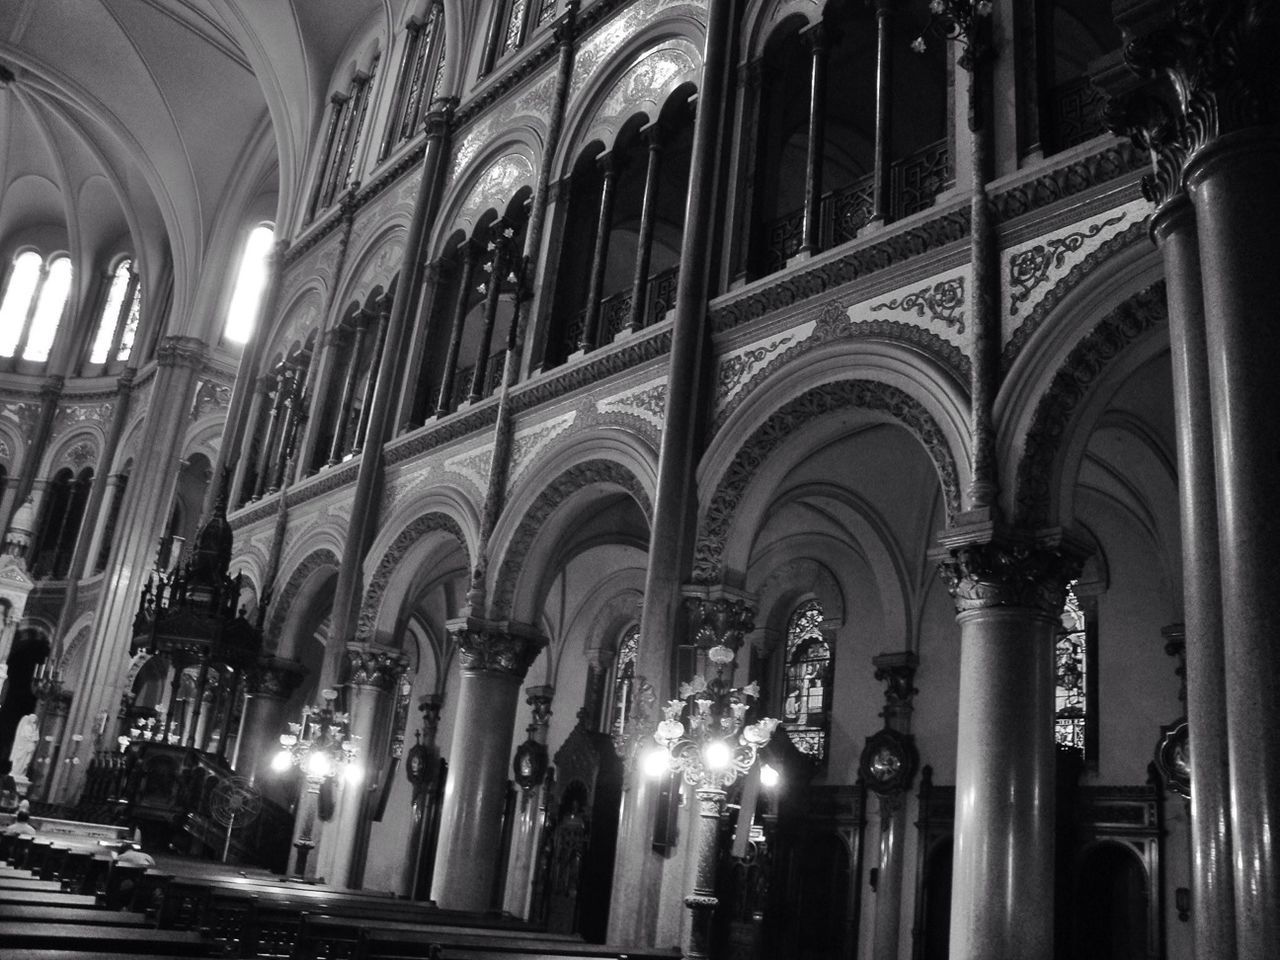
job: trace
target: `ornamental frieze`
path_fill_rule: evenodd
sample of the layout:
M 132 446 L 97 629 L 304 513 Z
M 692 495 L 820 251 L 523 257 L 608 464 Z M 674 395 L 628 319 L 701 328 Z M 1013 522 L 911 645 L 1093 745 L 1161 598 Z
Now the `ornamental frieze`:
M 554 70 L 547 70 L 547 74 L 525 92 L 507 99 L 464 132 L 455 144 L 448 179 L 451 187 L 465 168 L 501 130 L 510 129 L 516 117 L 521 117 L 536 121 L 531 125 L 545 127 L 548 123 L 553 103 L 555 84 Z
M 913 314 L 919 319 L 949 327 L 954 327 L 959 334 L 965 333 L 965 275 L 948 278 L 911 290 L 900 296 L 893 296 L 886 300 L 871 305 L 869 309 L 873 313 L 892 311 Z
M 459 525 L 450 517 L 440 513 L 428 513 L 416 518 L 400 531 L 384 553 L 369 580 L 369 585 L 362 600 L 355 633 L 357 639 L 364 641 L 372 639 L 383 596 L 392 574 L 412 547 L 432 532 L 442 532 L 451 536 L 466 553 L 467 547 L 466 540 Z
M 637 35 L 642 27 L 654 22 L 659 13 L 676 8 L 685 7 L 690 16 L 700 23 L 705 21 L 706 11 L 703 3 L 691 3 L 687 0 L 642 0 L 629 6 L 624 11 L 581 41 L 576 53 L 570 82 L 569 101 L 572 107 L 591 79 L 608 60 L 628 39 Z
M 546 421 L 521 428 L 514 432 L 512 439 L 507 489 L 511 490 L 515 487 L 520 476 L 549 444 L 572 427 L 578 416 L 578 410 L 570 411 Z
M 493 446 L 491 442 L 478 449 L 474 448 L 446 459 L 443 464 L 444 469 L 462 476 L 482 495 L 487 489 L 493 456 Z
M 665 376 L 659 379 L 649 381 L 621 393 L 595 401 L 596 412 L 602 416 L 619 415 L 625 418 L 634 418 L 643 422 L 653 429 L 655 435 L 661 431 L 666 408 L 667 383 Z

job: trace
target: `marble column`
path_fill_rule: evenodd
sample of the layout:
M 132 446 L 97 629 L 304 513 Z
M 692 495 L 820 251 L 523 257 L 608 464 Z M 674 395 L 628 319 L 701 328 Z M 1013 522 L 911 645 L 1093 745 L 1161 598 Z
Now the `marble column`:
M 691 565 L 695 470 L 702 423 L 689 413 L 706 407 L 708 388 L 704 359 L 708 338 L 706 305 L 710 294 L 710 255 L 715 218 L 717 177 L 722 167 L 722 147 L 719 138 L 728 99 L 727 76 L 734 37 L 734 0 L 709 0 L 698 106 L 695 116 L 671 345 L 668 361 L 668 396 L 660 447 L 636 669 L 636 721 L 657 724 L 656 704 L 668 696 L 672 638 L 679 629 L 683 603 L 680 591 Z M 632 766 L 626 773 L 611 897 L 613 904 L 628 904 L 629 909 L 610 911 L 609 941 L 640 945 L 653 944 L 659 937 L 659 902 L 665 858 L 652 848 L 653 817 L 660 788 Z
M 381 359 L 385 345 L 391 304 L 389 297 L 384 296 L 377 311 L 377 332 L 369 367 L 369 375 L 366 381 L 361 410 L 351 451 L 353 456 L 360 453 L 364 445 L 381 363 Z
M 443 281 L 447 271 L 445 259 L 437 258 L 426 264 L 423 274 L 423 288 L 420 296 L 417 320 L 413 323 L 406 358 L 407 365 L 400 391 L 394 425 L 396 430 L 403 431 L 425 419 L 425 408 L 430 400 L 424 395 L 423 368 L 431 338 L 439 325 L 442 311 L 440 292 L 445 285 Z
M 581 352 L 589 352 L 599 345 L 600 337 L 598 328 L 612 222 L 612 212 L 619 166 L 617 159 L 611 151 L 601 154 L 597 161 L 602 173 L 602 190 L 586 301 L 582 338 L 578 346 Z
M 821 250 L 821 206 L 823 158 L 825 147 L 826 51 L 825 26 L 820 22 L 805 29 L 801 34 L 810 50 L 810 86 L 809 123 L 805 172 L 805 199 L 801 253 L 812 255 Z
M 329 400 L 334 378 L 341 366 L 339 356 L 345 346 L 346 334 L 342 327 L 331 327 L 321 332 L 319 339 L 318 359 L 314 363 L 308 378 L 309 387 L 307 398 L 310 407 L 305 413 L 304 428 L 296 460 L 297 473 L 295 479 L 310 475 L 314 470 L 322 438 L 325 405 Z M 339 413 L 334 410 L 335 420 Z
M 354 399 L 360 371 L 360 360 L 371 315 L 362 310 L 357 315 L 349 353 L 347 357 L 342 390 L 333 419 L 333 433 L 327 465 L 332 467 L 341 461 L 346 447 L 346 438 L 351 418 L 351 406 Z
M 268 490 L 274 464 L 274 453 L 283 431 L 288 380 L 284 370 L 278 370 L 269 375 L 272 385 L 272 398 L 264 442 L 257 452 L 256 463 L 256 475 L 252 499 L 260 499 Z
M 956 603 L 961 647 L 957 756 L 954 864 L 951 913 L 950 950 L 951 960 L 1041 960 L 1054 954 L 1055 757 L 1054 728 L 1054 647 L 1067 585 L 1077 566 L 1075 549 L 1059 541 L 1008 540 L 996 543 L 959 530 L 942 540 L 952 554 L 939 568 Z
M 1192 903 L 1194 950 L 1200 960 L 1233 955 L 1235 940 L 1226 707 L 1216 481 L 1202 279 L 1194 213 L 1186 196 L 1180 192 L 1154 213 L 1150 231 L 1164 258 L 1173 374 L 1181 516 L 1186 670 L 1186 705 L 1190 737 L 1191 765 Z
M 912 651 L 879 655 L 873 658 L 876 679 L 885 683 L 884 729 L 870 739 L 862 762 L 866 770 L 862 778 L 877 796 L 880 827 L 878 873 L 874 905 L 873 960 L 897 960 L 899 948 L 907 823 L 906 798 L 912 785 L 915 763 L 902 764 L 902 754 L 908 751 L 914 762 L 915 750 L 910 737 L 910 721 L 916 689 L 912 686 L 918 659 Z M 887 765 L 882 757 L 892 758 Z
M 1280 392 L 1275 372 L 1280 364 L 1280 338 L 1275 335 L 1269 305 L 1280 246 L 1273 225 L 1280 217 L 1280 136 L 1273 125 L 1225 133 L 1197 152 L 1187 164 L 1184 179 L 1195 210 L 1202 277 L 1215 454 L 1222 595 L 1222 619 L 1227 718 L 1237 946 L 1239 960 L 1258 960 L 1273 956 L 1280 939 L 1280 708 L 1280 646 L 1275 639 L 1275 625 L 1280 618 L 1280 595 L 1275 582 L 1276 559 L 1280 554 L 1280 476 L 1276 469 L 1276 453 L 1280 448 L 1280 419 L 1274 415 Z
M 456 645 L 461 674 L 453 738 L 449 754 L 450 772 L 444 795 L 439 847 L 437 851 L 431 897 L 443 909 L 479 912 L 489 908 L 500 845 L 500 830 L 506 794 L 506 769 L 510 754 L 520 684 L 546 639 L 518 626 L 469 618 L 447 625 Z
M 871 221 L 882 224 L 888 219 L 890 207 L 890 166 L 892 70 L 892 19 L 895 0 L 874 0 L 877 26 L 876 84 L 874 162 Z
M 532 721 L 526 729 L 528 735 L 523 750 L 532 756 L 541 756 L 541 776 L 537 776 L 537 763 L 532 763 L 535 776 L 522 780 L 526 773 L 519 768 L 520 754 L 516 758 L 515 779 L 521 790 L 520 803 L 512 833 L 511 850 L 503 908 L 504 913 L 524 919 L 529 917 L 535 868 L 545 820 L 546 788 L 547 738 L 554 688 L 550 686 L 531 686 L 526 689 L 526 703 L 532 708 Z
M 384 715 L 391 701 L 390 697 L 407 665 L 407 658 L 395 651 L 377 650 L 366 644 L 348 646 L 347 657 L 350 670 L 347 686 L 348 735 L 355 740 L 358 750 L 355 762 L 359 770 L 359 777 L 352 776 L 347 782 L 334 781 L 338 797 L 334 816 L 322 833 L 321 846 L 317 853 L 317 867 L 331 882 L 340 886 L 356 886 L 355 875 L 361 871 L 356 854 L 363 845 L 364 835 L 365 799 L 382 757 L 373 754 L 378 743 L 377 732 L 383 728 Z
M 270 400 L 270 393 L 273 381 L 268 374 L 254 380 L 255 386 L 249 408 L 246 433 L 243 439 L 244 444 L 251 444 L 262 422 L 264 410 Z M 229 503 L 233 509 L 246 501 L 252 496 L 253 491 L 246 488 L 249 469 L 254 459 L 250 450 L 250 455 L 240 454 L 236 460 L 230 492 Z M 265 444 L 265 434 L 261 440 Z
M 640 223 L 637 240 L 636 261 L 632 284 L 632 293 L 626 329 L 631 332 L 637 332 L 645 326 L 648 288 L 653 238 L 660 180 L 662 145 L 662 132 L 659 124 L 651 123 L 641 132 L 647 147 L 648 157 Z
M 441 384 L 436 406 L 436 415 L 443 415 L 451 411 L 453 406 L 453 396 L 460 350 L 469 304 L 474 272 L 483 248 L 475 239 L 469 239 L 460 244 L 459 255 L 461 260 L 457 293 L 441 377 Z
M 491 240 L 489 246 L 492 251 L 492 259 L 486 267 L 488 274 L 485 289 L 485 298 L 480 338 L 478 342 L 468 400 L 473 403 L 484 397 L 488 371 L 488 364 L 500 295 L 506 275 L 509 271 L 507 260 L 513 234 L 512 227 L 500 219 L 491 228 Z
M 287 732 L 286 723 L 297 718 L 286 717 L 284 712 L 288 701 L 305 674 L 305 669 L 299 661 L 266 656 L 245 673 L 245 700 L 232 766 L 239 775 L 247 777 L 251 783 L 271 782 L 270 769 L 272 760 L 280 748 L 279 736 Z
M 15 490 L 13 502 L 19 506 L 29 496 L 36 481 L 40 463 L 42 462 L 65 381 L 62 376 L 51 376 L 44 379 L 39 388 L 39 413 L 31 436 L 25 438 L 27 442 L 20 474 L 12 478 Z M 15 356 L 20 356 L 19 351 L 15 350 Z M 11 517 L 6 517 L 6 526 Z

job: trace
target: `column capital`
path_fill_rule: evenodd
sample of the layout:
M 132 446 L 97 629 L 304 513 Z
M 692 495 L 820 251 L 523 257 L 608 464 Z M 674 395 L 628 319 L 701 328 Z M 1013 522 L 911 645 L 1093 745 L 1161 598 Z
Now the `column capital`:
M 349 644 L 346 650 L 349 673 L 347 683 L 352 686 L 364 686 L 373 687 L 383 690 L 392 690 L 408 666 L 408 658 L 397 651 L 376 648 L 365 644 Z
M 156 351 L 157 360 L 160 366 L 181 366 L 196 369 L 203 363 L 206 353 L 206 344 L 197 338 L 182 336 L 168 336 L 161 340 Z
M 755 597 L 719 584 L 708 587 L 686 586 L 682 588 L 684 607 L 689 620 L 690 638 L 696 646 L 706 649 L 723 645 L 736 652 L 742 646 L 745 636 L 755 629 L 756 602 Z
M 438 138 L 446 136 L 449 132 L 452 125 L 454 113 L 458 102 L 456 98 L 441 98 L 432 103 L 424 118 L 424 130 L 429 138 Z
M 960 530 L 941 538 L 950 558 L 940 561 L 939 572 L 953 598 L 958 613 L 1002 607 L 1031 609 L 1049 617 L 1060 617 L 1068 582 L 1078 575 L 1081 562 L 1088 552 L 1080 543 L 1054 531 L 1034 538 L 1010 533 L 995 538 L 989 528 L 976 536 Z
M 521 681 L 547 642 L 547 638 L 528 627 L 514 623 L 490 621 L 472 617 L 449 621 L 445 626 L 456 646 L 461 666 L 464 670 L 493 672 L 508 675 Z
M 298 660 L 271 657 L 264 657 L 245 673 L 245 692 L 251 696 L 283 700 L 288 699 L 296 689 L 307 672 L 305 668 Z

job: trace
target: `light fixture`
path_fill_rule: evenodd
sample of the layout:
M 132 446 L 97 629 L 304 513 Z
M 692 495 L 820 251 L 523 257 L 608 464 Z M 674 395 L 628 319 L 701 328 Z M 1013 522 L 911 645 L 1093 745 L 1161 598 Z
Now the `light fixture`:
M 767 789 L 771 789 L 777 786 L 780 782 L 780 774 L 776 768 L 767 763 L 761 765 L 760 772 L 760 780 L 761 786 Z
M 669 754 L 666 749 L 655 745 L 644 752 L 641 758 L 641 769 L 645 776 L 651 778 L 658 778 L 670 772 L 670 761 Z

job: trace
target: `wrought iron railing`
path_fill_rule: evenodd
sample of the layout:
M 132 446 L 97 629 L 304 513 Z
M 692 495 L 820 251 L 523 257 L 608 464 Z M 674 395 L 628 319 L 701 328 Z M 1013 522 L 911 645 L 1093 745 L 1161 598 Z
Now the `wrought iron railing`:
M 1050 121 L 1052 125 L 1052 144 L 1055 149 L 1062 150 L 1086 141 L 1101 134 L 1105 129 L 1102 120 L 1104 97 L 1091 83 L 1088 76 L 1071 79 L 1052 88 L 1050 102 Z
M 475 369 L 474 364 L 456 369 L 449 410 L 455 410 L 470 398 Z M 481 386 L 480 399 L 490 396 L 501 382 L 505 366 L 506 350 L 502 349 L 491 354 L 485 372 L 484 382 Z
M 929 207 L 951 181 L 952 173 L 948 141 L 944 138 L 927 145 L 909 156 L 892 163 L 889 170 L 889 220 L 896 220 Z M 827 249 L 853 240 L 860 229 L 870 221 L 873 211 L 873 175 L 866 175 L 839 189 L 825 194 L 820 198 L 818 236 L 821 247 Z M 762 273 L 766 275 L 783 269 L 788 261 L 799 252 L 803 243 L 803 208 L 790 212 L 766 225 L 763 246 Z
M 641 319 L 641 330 L 663 320 L 668 310 L 674 308 L 680 267 L 676 265 L 653 275 L 648 279 L 644 313 Z M 632 305 L 632 291 L 626 290 L 601 299 L 599 323 L 601 344 L 609 342 L 627 327 Z M 568 356 L 580 349 L 584 329 L 585 309 L 574 314 L 565 327 L 560 342 L 562 356 Z

